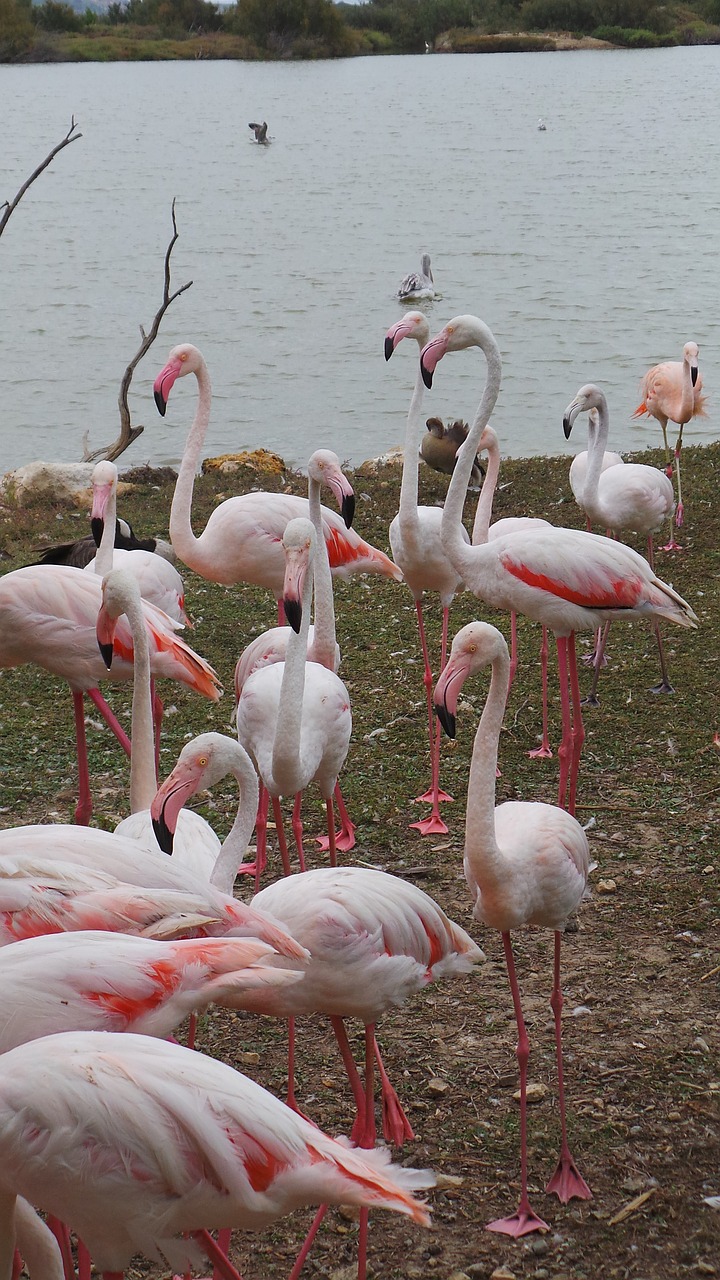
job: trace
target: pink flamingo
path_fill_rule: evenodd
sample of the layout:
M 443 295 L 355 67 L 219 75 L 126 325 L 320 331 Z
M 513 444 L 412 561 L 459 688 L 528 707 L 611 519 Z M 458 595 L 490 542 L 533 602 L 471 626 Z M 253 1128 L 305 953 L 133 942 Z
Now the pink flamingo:
M 129 627 L 121 621 L 118 626 L 115 663 L 108 673 L 98 649 L 95 630 L 101 599 L 101 581 L 96 574 L 63 565 L 26 566 L 0 578 L 0 667 L 12 667 L 31 662 L 69 681 L 73 696 L 79 777 L 79 797 L 75 814 L 76 822 L 87 824 L 92 810 L 83 707 L 83 692 L 87 693 L 129 755 L 130 741 L 98 690 L 99 680 L 125 681 L 132 680 L 133 645 Z M 219 697 L 219 680 L 210 665 L 174 634 L 178 625 L 147 601 L 141 606 L 150 632 L 150 664 L 153 675 L 176 679 L 215 702 Z
M 287 563 L 283 606 L 293 629 L 284 662 L 257 669 L 246 681 L 237 708 L 237 736 L 255 764 L 263 786 L 257 823 L 256 887 L 265 864 L 266 832 L 268 797 L 272 799 L 285 875 L 290 873 L 289 856 L 283 830 L 280 796 L 296 795 L 317 780 L 326 806 L 330 863 L 334 866 L 336 861 L 333 794 L 349 745 L 352 722 L 348 689 L 334 672 L 319 664 L 306 662 L 307 638 L 313 582 L 312 569 L 317 543 L 314 528 L 310 520 L 299 518 L 287 523 L 282 541 Z M 305 868 L 301 841 L 298 846 L 301 870 Z
M 462 582 L 443 549 L 440 534 L 442 512 L 440 507 L 418 506 L 419 445 L 424 432 L 422 417 L 423 381 L 418 370 L 407 419 L 399 511 L 390 525 L 389 536 L 393 557 L 413 595 L 423 656 L 431 766 L 431 786 L 417 801 L 432 803 L 431 814 L 410 826 L 424 834 L 446 834 L 448 829 L 439 812 L 439 801 L 451 801 L 452 797 L 439 787 L 440 727 L 434 723 L 432 707 L 433 679 L 424 625 L 422 602 L 426 591 L 438 591 L 441 600 L 442 615 L 441 670 L 445 663 L 450 605 Z M 406 337 L 414 338 L 422 350 L 429 338 L 429 323 L 420 311 L 412 311 L 390 328 L 385 339 L 385 359 L 389 360 L 397 346 Z
M 490 689 L 475 738 L 468 785 L 464 872 L 473 900 L 473 917 L 501 932 L 518 1030 L 517 1057 L 520 1071 L 521 1143 L 521 1193 L 516 1214 L 489 1223 L 487 1229 L 517 1237 L 548 1227 L 530 1207 L 527 1183 L 526 1092 L 529 1046 L 513 958 L 511 930 L 529 924 L 555 930 L 553 989 L 550 1002 L 554 1014 L 561 1128 L 561 1150 L 558 1165 L 546 1188 L 566 1204 L 572 1197 L 591 1199 L 590 1189 L 577 1171 L 567 1140 L 562 1051 L 560 961 L 562 933 L 568 918 L 586 896 L 589 868 L 588 843 L 583 829 L 573 816 L 562 809 L 545 803 L 509 802 L 495 808 L 495 780 L 499 740 L 506 704 L 510 660 L 505 640 L 496 628 L 478 621 L 463 627 L 453 641 L 450 659 L 435 688 L 435 707 L 447 733 L 454 738 L 458 695 L 466 679 L 491 663 L 492 671 Z
M 337 455 L 328 449 L 314 451 L 308 462 L 308 511 L 316 532 L 317 548 L 314 563 L 314 607 L 315 625 L 308 630 L 307 660 L 318 663 L 337 674 L 340 663 L 340 651 L 336 640 L 335 617 L 331 571 L 322 529 L 321 485 L 325 484 L 333 490 L 346 516 L 351 520 L 354 509 L 354 496 L 352 488 L 343 473 Z M 246 647 L 236 665 L 234 679 L 236 705 L 239 700 L 246 680 L 256 669 L 284 660 L 291 631 L 289 626 L 276 626 L 258 636 Z M 336 837 L 336 849 L 347 852 L 355 846 L 355 826 L 350 819 L 338 782 L 334 794 L 341 819 L 341 828 Z M 302 845 L 302 827 L 300 819 L 300 797 L 296 797 L 293 825 L 297 847 Z M 328 850 L 328 836 L 317 837 L 321 849 Z
M 550 526 L 530 533 L 512 533 L 485 545 L 467 546 L 462 535 L 461 517 L 464 495 L 480 438 L 495 405 L 502 375 L 499 348 L 489 328 L 475 316 L 456 316 L 421 352 L 421 365 L 426 384 L 430 386 L 437 363 L 448 352 L 479 346 L 487 358 L 486 386 L 466 442 L 460 449 L 443 510 L 442 535 L 447 554 L 469 590 L 491 606 L 520 612 L 548 627 L 555 634 L 558 652 L 563 730 L 560 748 L 559 803 L 574 811 L 583 732 L 574 638 L 576 630 L 596 629 L 601 623 L 615 618 L 664 617 L 682 626 L 695 627 L 698 621 L 691 607 L 670 587 L 657 578 L 643 557 L 622 544 L 598 535 Z
M 195 474 L 208 425 L 211 403 L 211 385 L 205 361 L 198 349 L 188 343 L 172 348 L 166 364 L 154 381 L 154 395 L 159 412 L 164 415 L 170 391 L 177 378 L 194 373 L 198 386 L 197 409 L 187 440 L 172 503 L 170 518 L 170 537 L 176 553 L 191 568 L 209 580 L 229 585 L 245 582 L 271 589 L 278 602 L 280 624 L 284 621 L 281 610 L 284 570 L 281 538 L 289 519 L 308 515 L 308 499 L 282 493 L 254 492 L 227 498 L 212 513 L 202 534 L 196 538 L 191 529 L 191 508 Z M 373 572 L 400 580 L 400 571 L 385 554 L 365 542 L 334 513 L 322 507 L 323 526 L 331 569 L 336 574 L 347 576 L 357 572 Z
M 238 1280 L 238 1274 L 207 1234 L 209 1227 L 259 1230 L 301 1205 L 324 1202 L 391 1208 L 426 1226 L 430 1218 L 414 1192 L 434 1183 L 433 1174 L 392 1166 L 385 1152 L 356 1151 L 328 1137 L 258 1085 L 226 1065 L 180 1046 L 145 1036 L 81 1031 L 62 1033 L 16 1047 L 0 1059 L 0 1280 L 10 1280 L 15 1236 L 14 1215 L 17 1194 L 70 1224 L 81 1235 L 105 1280 L 119 1280 L 136 1252 L 162 1258 L 181 1272 L 195 1262 L 199 1247 L 212 1255 L 222 1277 Z M 190 1233 L 192 1240 L 180 1240 L 180 1232 Z
M 579 502 L 590 522 L 598 522 L 614 536 L 628 530 L 647 536 L 647 557 L 650 568 L 654 569 L 653 533 L 658 530 L 666 519 L 672 520 L 675 502 L 671 480 L 657 468 L 643 464 L 624 464 L 603 468 L 609 425 L 607 401 L 602 391 L 593 384 L 585 384 L 578 392 L 564 413 L 563 426 L 565 436 L 568 440 L 578 413 L 588 412 L 588 465 Z M 672 693 L 658 621 L 653 625 L 657 641 L 662 680 L 652 691 L 656 693 Z M 592 687 L 586 702 L 597 706 L 596 687 L 610 624 L 606 623 L 600 642 L 596 649 Z
M 675 512 L 675 526 L 680 527 L 683 522 L 683 507 L 680 468 L 683 426 L 695 416 L 704 416 L 705 397 L 701 394 L 703 382 L 698 365 L 698 345 L 694 342 L 689 342 L 684 345 L 682 361 L 667 361 L 652 367 L 644 376 L 641 383 L 642 401 L 631 416 L 637 417 L 647 414 L 653 416 L 659 421 L 663 434 L 666 463 L 666 475 L 672 477 L 672 464 L 667 437 L 667 422 L 671 421 L 680 425 L 674 453 L 677 487 L 677 506 Z M 662 550 L 676 550 L 680 547 L 675 540 L 671 523 L 670 541 Z

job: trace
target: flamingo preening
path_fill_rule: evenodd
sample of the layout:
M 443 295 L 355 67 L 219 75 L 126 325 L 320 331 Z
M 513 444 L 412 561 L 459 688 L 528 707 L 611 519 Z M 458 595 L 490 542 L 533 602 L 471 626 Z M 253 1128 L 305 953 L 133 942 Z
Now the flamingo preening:
M 461 448 L 443 509 L 442 534 L 445 551 L 467 588 L 491 606 L 521 613 L 545 625 L 555 634 L 558 654 L 563 729 L 560 749 L 559 804 L 574 812 L 580 757 L 584 737 L 574 639 L 576 630 L 595 630 L 602 622 L 641 616 L 652 621 L 662 616 L 682 626 L 695 627 L 698 621 L 692 609 L 673 589 L 656 577 L 645 560 L 632 549 L 602 536 L 551 526 L 528 533 L 510 533 L 484 545 L 468 546 L 463 536 L 461 519 L 464 496 L 480 438 L 496 402 L 501 382 L 501 361 L 498 346 L 488 326 L 475 316 L 465 315 L 453 318 L 421 352 L 421 366 L 426 385 L 431 386 L 436 365 L 446 353 L 479 346 L 487 358 L 487 374 L 483 395 L 465 444 Z

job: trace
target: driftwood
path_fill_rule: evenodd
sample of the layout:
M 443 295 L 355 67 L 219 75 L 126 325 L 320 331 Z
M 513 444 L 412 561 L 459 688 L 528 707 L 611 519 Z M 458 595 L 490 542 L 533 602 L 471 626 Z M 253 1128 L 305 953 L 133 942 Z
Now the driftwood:
M 86 432 L 83 442 L 83 461 L 89 462 L 103 459 L 115 461 L 144 430 L 144 425 L 132 426 L 128 399 L 128 394 L 134 371 L 140 361 L 148 351 L 157 337 L 162 319 L 170 305 L 176 299 L 192 285 L 192 280 L 186 283 L 172 293 L 170 292 L 171 282 L 170 264 L 172 251 L 178 238 L 175 210 L 175 199 L 173 199 L 171 214 L 173 227 L 173 234 L 165 254 L 163 301 L 155 315 L 150 331 L 146 334 L 142 324 L 140 328 L 142 342 L 135 355 L 127 366 L 121 384 L 118 400 L 121 427 L 120 434 L 113 444 L 88 452 L 88 436 Z
M 68 145 L 83 136 L 77 129 L 74 116 L 71 119 L 71 126 L 64 138 L 50 152 L 42 162 L 22 185 L 12 201 L 4 201 L 0 206 L 0 237 L 4 231 L 10 217 L 29 188 L 40 175 L 50 164 L 57 154 Z

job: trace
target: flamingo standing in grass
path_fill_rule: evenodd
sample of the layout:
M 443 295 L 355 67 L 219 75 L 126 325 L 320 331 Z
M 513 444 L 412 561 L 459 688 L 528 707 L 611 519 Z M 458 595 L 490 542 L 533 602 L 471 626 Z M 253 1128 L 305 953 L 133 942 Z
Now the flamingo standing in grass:
M 498 346 L 489 328 L 475 316 L 457 316 L 422 350 L 421 365 L 426 385 L 432 386 L 434 368 L 446 353 L 479 345 L 487 360 L 486 385 L 467 440 L 459 452 L 443 510 L 442 536 L 447 555 L 468 589 L 491 606 L 520 612 L 548 627 L 555 634 L 558 653 L 563 729 L 560 749 L 559 804 L 574 811 L 583 732 L 574 638 L 576 630 L 594 630 L 603 622 L 620 618 L 644 617 L 651 621 L 661 616 L 687 628 L 698 625 L 693 609 L 670 587 L 657 578 L 643 557 L 621 543 L 593 534 L 551 526 L 528 533 L 511 533 L 484 545 L 468 546 L 464 540 L 461 519 L 464 496 L 480 438 L 489 420 L 500 390 L 501 362 Z
M 172 348 L 167 363 L 154 381 L 154 396 L 159 413 L 165 414 L 169 393 L 177 378 L 194 373 L 198 386 L 197 409 L 187 440 L 172 502 L 170 518 L 170 537 L 176 553 L 188 566 L 207 579 L 229 585 L 245 582 L 271 589 L 278 602 L 279 624 L 284 621 L 281 605 L 284 575 L 284 561 L 281 542 L 285 526 L 290 519 L 308 515 L 308 499 L 283 493 L 253 492 L 225 499 L 212 513 L 202 534 L 196 538 L 191 528 L 191 508 L 195 475 L 209 422 L 211 402 L 211 386 L 206 363 L 200 351 L 189 343 Z M 373 572 L 399 580 L 402 575 L 387 555 L 364 541 L 333 512 L 322 507 L 323 528 L 332 572 L 346 577 L 357 572 Z
M 129 755 L 130 741 L 98 690 L 99 680 L 126 681 L 133 679 L 133 644 L 129 627 L 120 621 L 117 634 L 117 657 L 109 673 L 98 650 L 95 629 L 101 601 L 101 581 L 97 575 L 64 565 L 29 566 L 10 572 L 0 579 L 0 667 L 14 667 L 30 662 L 66 679 L 71 687 L 74 706 L 79 779 L 79 797 L 75 815 L 76 822 L 87 824 L 92 810 L 82 694 L 87 693 Z M 150 664 L 153 675 L 176 679 L 215 702 L 219 697 L 219 681 L 211 666 L 176 635 L 177 624 L 148 602 L 142 602 L 143 613 L 150 632 Z
M 609 417 L 606 397 L 595 384 L 586 384 L 579 390 L 563 415 L 563 431 L 568 440 L 578 414 L 588 411 L 588 466 L 579 503 L 591 522 L 598 522 L 612 534 L 617 535 L 629 530 L 647 537 L 647 561 L 654 570 L 653 535 L 667 519 L 672 520 L 675 504 L 672 481 L 657 468 L 643 464 L 624 464 L 603 469 L 609 426 Z M 659 625 L 656 620 L 654 627 L 658 648 L 662 681 L 652 689 L 656 693 L 672 693 Z M 596 687 L 610 624 L 606 622 L 594 659 L 594 672 L 591 690 L 586 702 L 597 706 Z
M 225 1064 L 175 1044 L 138 1035 L 80 1031 L 63 1033 L 18 1046 L 0 1058 L 0 1280 L 10 1280 L 13 1266 L 15 1197 L 19 1195 L 71 1225 L 82 1237 L 105 1280 L 119 1280 L 135 1253 L 163 1260 L 182 1273 L 197 1260 L 199 1248 L 210 1253 L 221 1277 L 238 1280 L 238 1274 L 207 1234 L 212 1227 L 259 1230 L 302 1205 L 325 1202 L 389 1208 L 427 1226 L 426 1206 L 413 1193 L 434 1183 L 433 1174 L 391 1166 L 386 1152 L 356 1151 L 328 1137 L 258 1085 Z
M 317 781 L 326 804 L 330 864 L 336 863 L 333 793 L 348 750 L 352 723 L 349 697 L 346 687 L 334 672 L 319 664 L 306 662 L 308 628 L 313 584 L 312 569 L 317 543 L 313 522 L 302 518 L 289 521 L 282 538 L 286 561 L 284 608 L 293 629 L 284 662 L 262 667 L 246 680 L 237 708 L 237 736 L 255 764 L 263 787 L 257 822 L 256 887 L 265 864 L 267 805 L 271 796 L 285 874 L 290 874 L 289 856 L 283 830 L 280 797 L 299 794 L 313 781 Z M 297 845 L 301 870 L 305 870 L 302 842 Z
M 683 522 L 683 507 L 680 468 L 683 426 L 695 416 L 704 416 L 705 397 L 701 394 L 703 382 L 698 365 L 699 346 L 694 342 L 689 342 L 684 345 L 682 361 L 667 361 L 652 367 L 644 376 L 641 383 L 642 401 L 631 416 L 637 417 L 647 414 L 653 416 L 659 421 L 663 434 L 666 463 L 666 475 L 672 477 L 672 465 L 667 436 L 667 422 L 672 421 L 680 426 L 674 452 L 675 467 L 677 482 L 677 504 L 675 512 L 675 526 L 680 527 Z M 670 540 L 663 550 L 679 550 L 679 545 L 675 540 L 671 522 Z
M 529 1050 L 513 956 L 510 930 L 529 924 L 555 930 L 554 977 L 551 1001 L 555 1024 L 561 1131 L 561 1151 L 557 1167 L 547 1187 L 565 1204 L 572 1198 L 591 1199 L 590 1189 L 578 1172 L 567 1141 L 563 1069 L 561 1021 L 560 953 L 563 930 L 568 919 L 586 895 L 589 870 L 589 854 L 586 834 L 576 819 L 560 807 L 534 802 L 508 802 L 495 808 L 495 782 L 499 740 L 507 698 L 509 658 L 506 642 L 496 627 L 476 621 L 462 628 L 454 639 L 448 664 L 435 687 L 435 708 L 449 736 L 454 737 L 458 695 L 466 679 L 490 664 L 492 669 L 490 690 L 475 737 L 468 786 L 464 871 L 473 900 L 474 917 L 501 932 L 518 1030 L 517 1057 L 520 1071 L 521 1141 L 521 1194 L 516 1214 L 488 1223 L 488 1229 L 515 1237 L 549 1229 L 530 1207 L 527 1184 L 526 1087 Z
M 399 511 L 390 525 L 389 535 L 393 558 L 400 567 L 414 599 L 423 658 L 431 765 L 431 785 L 417 800 L 431 803 L 431 814 L 410 826 L 425 834 L 446 834 L 448 829 L 439 812 L 439 802 L 453 800 L 448 793 L 439 788 L 440 729 L 434 722 L 432 707 L 433 678 L 424 626 L 422 602 L 426 590 L 439 592 L 442 608 L 441 670 L 446 659 L 449 613 L 451 603 L 462 582 L 442 546 L 440 532 L 442 513 L 440 507 L 418 506 L 419 444 L 423 434 L 422 405 L 424 386 L 419 369 L 407 417 Z M 415 338 L 421 350 L 429 339 L 429 324 L 420 311 L 411 311 L 388 331 L 385 340 L 385 359 L 389 360 L 399 343 L 406 337 Z

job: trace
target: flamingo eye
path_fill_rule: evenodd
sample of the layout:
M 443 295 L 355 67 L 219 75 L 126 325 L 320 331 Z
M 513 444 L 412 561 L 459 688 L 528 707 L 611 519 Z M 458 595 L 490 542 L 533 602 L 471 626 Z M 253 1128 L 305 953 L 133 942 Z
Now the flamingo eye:
M 199 767 L 202 768 L 206 767 L 208 763 L 208 757 L 204 756 L 199 757 L 197 762 Z
M 188 354 L 187 352 L 183 352 L 180 356 L 181 363 L 182 362 L 186 362 L 188 358 Z
M 473 653 L 477 652 L 477 647 L 475 644 L 471 644 L 468 648 L 468 652 Z

